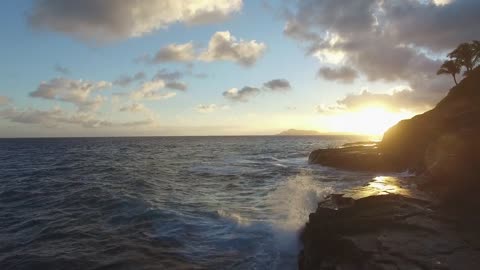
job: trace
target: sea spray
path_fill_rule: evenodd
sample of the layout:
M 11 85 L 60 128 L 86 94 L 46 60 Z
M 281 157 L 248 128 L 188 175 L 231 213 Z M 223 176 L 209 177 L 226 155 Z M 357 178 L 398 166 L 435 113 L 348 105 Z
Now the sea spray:
M 277 217 L 274 225 L 284 230 L 297 230 L 301 228 L 308 219 L 309 214 L 315 210 L 319 201 L 329 194 L 333 192 L 334 189 L 326 183 L 314 180 L 311 171 L 303 170 L 299 175 L 293 176 L 282 183 L 268 196 L 268 202 L 271 206 L 273 211 Z

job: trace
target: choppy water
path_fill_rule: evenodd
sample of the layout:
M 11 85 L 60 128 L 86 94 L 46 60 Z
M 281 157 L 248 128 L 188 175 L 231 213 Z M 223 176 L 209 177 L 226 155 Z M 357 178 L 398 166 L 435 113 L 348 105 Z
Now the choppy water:
M 332 191 L 363 184 L 372 179 L 372 175 L 342 172 L 306 163 L 310 151 L 317 148 L 335 146 L 359 139 L 350 137 L 156 137 L 150 138 L 29 139 L 0 139 L 0 269 L 295 269 L 298 250 L 297 233 L 321 198 Z

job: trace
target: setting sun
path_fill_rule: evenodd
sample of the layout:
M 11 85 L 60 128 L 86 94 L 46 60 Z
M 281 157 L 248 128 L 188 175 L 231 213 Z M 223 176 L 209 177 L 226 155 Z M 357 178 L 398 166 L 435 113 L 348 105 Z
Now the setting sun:
M 360 134 L 375 136 L 380 136 L 390 127 L 396 124 L 401 120 L 410 118 L 414 115 L 413 113 L 404 111 L 400 112 L 394 112 L 383 107 L 366 107 L 355 111 L 347 112 L 331 117 L 329 125 L 332 130 L 337 130 L 342 132 Z

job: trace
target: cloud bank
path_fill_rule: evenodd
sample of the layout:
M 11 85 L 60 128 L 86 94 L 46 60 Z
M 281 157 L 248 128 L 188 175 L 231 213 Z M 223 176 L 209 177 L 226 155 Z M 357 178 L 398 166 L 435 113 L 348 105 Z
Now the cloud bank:
M 431 107 L 443 96 L 451 83 L 435 74 L 441 62 L 434 54 L 443 54 L 460 43 L 480 37 L 480 28 L 475 26 L 480 24 L 478 13 L 480 9 L 480 1 L 473 0 L 433 1 L 427 0 L 423 1 L 411 0 L 402 1 L 364 0 L 347 0 L 343 1 L 331 0 L 316 1 L 312 0 L 298 0 L 287 12 L 284 34 L 298 41 L 305 49 L 306 53 L 317 58 L 323 63 L 333 65 L 334 68 L 325 67 L 320 69 L 318 75 L 328 80 L 334 80 L 346 83 L 353 82 L 356 77 L 362 76 L 371 81 L 406 82 L 413 91 L 395 97 L 408 98 L 405 103 L 417 108 L 427 102 Z
M 193 25 L 218 22 L 224 20 L 233 14 L 241 10 L 243 4 L 242 0 L 144 0 L 140 1 L 96 0 L 68 1 L 46 0 L 35 0 L 33 8 L 28 13 L 28 23 L 35 28 L 58 32 L 83 40 L 101 42 L 124 39 L 134 37 L 139 37 L 175 23 L 182 23 Z
M 254 40 L 248 41 L 238 40 L 227 31 L 222 32 L 216 32 L 211 38 L 207 48 L 199 57 L 200 60 L 208 62 L 217 61 L 231 61 L 247 67 L 254 65 L 259 58 L 263 55 L 266 49 L 266 45 L 264 43 L 260 43 Z
M 224 92 L 223 91 L 223 96 L 229 100 L 235 102 L 248 102 L 253 98 L 257 96 L 263 91 L 263 92 L 267 91 L 272 92 L 284 92 L 290 90 L 291 86 L 289 81 L 285 79 L 275 79 L 267 82 L 263 84 L 263 88 L 258 88 L 254 87 L 246 86 L 240 89 L 232 88 Z
M 267 47 L 264 43 L 253 40 L 246 41 L 244 40 L 239 40 L 228 31 L 214 33 L 209 42 L 207 47 L 202 49 L 197 47 L 191 42 L 180 44 L 170 44 L 160 49 L 154 56 L 148 55 L 141 57 L 141 61 L 156 64 L 167 62 L 186 62 L 201 61 L 205 62 L 224 61 L 228 61 L 236 63 L 245 67 L 251 67 L 262 57 L 265 52 Z

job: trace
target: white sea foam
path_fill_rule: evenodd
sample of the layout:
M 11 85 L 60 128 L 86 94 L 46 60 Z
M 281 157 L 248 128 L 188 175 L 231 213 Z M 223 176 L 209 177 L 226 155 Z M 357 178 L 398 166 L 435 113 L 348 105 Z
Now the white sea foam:
M 219 209 L 218 211 L 217 209 L 217 213 L 220 217 L 225 218 L 229 220 L 234 222 L 239 225 L 246 226 L 250 225 L 251 223 L 248 218 L 243 217 L 239 214 L 234 212 L 230 212 L 228 211 L 223 209 Z
M 315 211 L 318 203 L 321 200 L 327 195 L 333 192 L 333 189 L 320 181 L 315 181 L 312 176 L 311 172 L 305 172 L 290 178 L 286 181 L 280 184 L 269 196 L 268 201 L 271 206 L 273 213 L 277 217 L 274 225 L 283 230 L 287 230 L 296 231 L 302 227 L 308 219 L 309 214 Z

